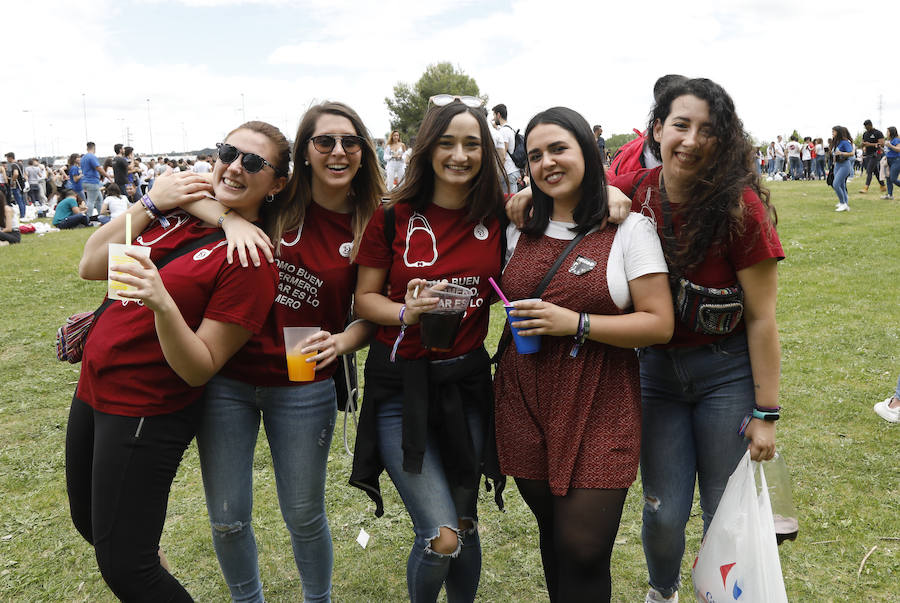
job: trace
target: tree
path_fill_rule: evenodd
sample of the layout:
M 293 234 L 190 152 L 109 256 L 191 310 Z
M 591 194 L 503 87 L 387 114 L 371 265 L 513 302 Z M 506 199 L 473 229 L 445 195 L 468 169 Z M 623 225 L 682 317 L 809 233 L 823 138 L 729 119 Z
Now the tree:
M 615 155 L 616 151 L 623 145 L 637 137 L 635 133 L 631 132 L 626 134 L 615 134 L 605 139 L 606 143 L 606 148 L 610 153 L 611 155 Z
M 410 136 L 415 136 L 423 119 L 431 96 L 443 93 L 458 95 L 480 96 L 479 88 L 474 79 L 447 61 L 428 66 L 422 76 L 412 87 L 402 81 L 394 86 L 394 98 L 384 98 L 391 117 L 390 122 L 392 130 L 398 130 L 404 140 L 408 141 Z

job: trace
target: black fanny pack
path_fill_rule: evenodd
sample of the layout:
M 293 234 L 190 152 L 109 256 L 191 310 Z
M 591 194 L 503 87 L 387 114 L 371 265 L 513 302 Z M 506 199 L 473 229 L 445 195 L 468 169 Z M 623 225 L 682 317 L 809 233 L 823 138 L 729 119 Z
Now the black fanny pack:
M 711 335 L 723 335 L 731 333 L 739 324 L 743 314 L 743 291 L 739 284 L 725 288 L 711 288 L 696 284 L 684 278 L 680 278 L 673 293 L 676 315 L 683 324 L 695 332 Z

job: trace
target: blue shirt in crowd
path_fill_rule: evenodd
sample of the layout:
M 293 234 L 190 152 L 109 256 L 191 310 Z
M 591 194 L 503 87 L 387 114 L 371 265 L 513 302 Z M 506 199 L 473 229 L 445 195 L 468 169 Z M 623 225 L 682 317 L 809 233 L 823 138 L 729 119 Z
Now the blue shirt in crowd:
M 85 183 L 100 184 L 99 176 L 96 169 L 100 165 L 96 157 L 93 153 L 86 153 L 82 156 L 81 163 L 81 170 L 83 175 L 82 182 Z

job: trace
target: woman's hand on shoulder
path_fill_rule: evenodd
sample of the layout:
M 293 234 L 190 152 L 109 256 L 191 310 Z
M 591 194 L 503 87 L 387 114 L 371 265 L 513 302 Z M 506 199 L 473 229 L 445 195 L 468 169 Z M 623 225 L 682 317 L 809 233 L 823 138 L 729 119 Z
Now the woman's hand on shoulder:
M 572 310 L 567 309 L 548 302 L 520 300 L 512 303 L 515 309 L 510 312 L 511 316 L 525 318 L 514 323 L 520 335 L 526 336 L 541 335 L 564 336 L 573 336 L 577 333 L 580 314 Z
M 179 172 L 177 173 L 167 173 L 156 178 L 153 187 L 148 193 L 152 202 L 161 212 L 165 212 L 184 204 L 212 196 L 213 192 L 211 180 L 211 174 L 199 174 L 191 172 Z
M 259 252 L 261 251 L 269 263 L 275 262 L 273 253 L 274 247 L 269 237 L 262 229 L 243 218 L 235 212 L 229 212 L 221 224 L 228 243 L 227 250 L 227 261 L 231 265 L 236 249 L 241 266 L 248 267 L 248 256 L 255 267 L 260 267 L 260 257 Z
M 507 216 L 514 225 L 518 228 L 522 228 L 531 214 L 532 204 L 532 192 L 529 185 L 516 193 L 507 201 L 505 208 Z
M 609 215 L 609 222 L 616 224 L 622 224 L 627 218 L 631 210 L 632 200 L 616 187 L 609 185 L 607 187 Z

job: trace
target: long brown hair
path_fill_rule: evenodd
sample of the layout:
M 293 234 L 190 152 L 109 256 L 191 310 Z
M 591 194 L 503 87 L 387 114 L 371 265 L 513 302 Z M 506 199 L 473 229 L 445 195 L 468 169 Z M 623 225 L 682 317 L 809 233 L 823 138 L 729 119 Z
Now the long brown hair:
M 312 167 L 306 163 L 307 144 L 314 131 L 319 117 L 325 114 L 340 116 L 348 119 L 352 124 L 357 135 L 363 139 L 361 164 L 351 183 L 350 197 L 353 205 L 352 219 L 353 245 L 349 258 L 350 263 L 355 259 L 365 228 L 378 205 L 385 191 L 384 181 L 371 136 L 358 114 L 351 107 L 339 102 L 327 101 L 309 108 L 301 120 L 294 143 L 294 162 L 292 175 L 285 189 L 273 205 L 280 205 L 280 210 L 272 224 L 270 235 L 278 248 L 284 233 L 302 227 L 306 209 L 312 201 Z
M 502 192 L 498 175 L 503 169 L 493 145 L 493 139 L 482 111 L 471 108 L 457 100 L 441 107 L 431 107 L 427 112 L 420 128 L 404 178 L 400 185 L 390 193 L 391 204 L 408 203 L 417 211 L 423 211 L 433 199 L 435 176 L 431 161 L 433 151 L 454 117 L 465 112 L 475 117 L 479 125 L 482 153 L 480 170 L 473 180 L 466 198 L 469 220 L 480 221 L 497 212 L 502 206 Z
M 733 101 L 723 88 L 709 79 L 697 78 L 674 83 L 663 91 L 651 112 L 648 127 L 651 133 L 657 123 L 664 124 L 674 100 L 681 96 L 692 95 L 707 102 L 716 145 L 711 158 L 687 192 L 687 201 L 679 204 L 676 210 L 683 221 L 675 248 L 671 253 L 667 251 L 667 262 L 673 274 L 683 274 L 701 264 L 712 246 L 726 244 L 743 233 L 743 192 L 748 187 L 759 196 L 773 225 L 777 223 L 777 215 L 770 201 L 769 191 L 761 186 L 755 167 L 755 150 L 736 113 Z M 653 136 L 648 136 L 648 144 L 653 154 L 662 161 L 660 146 Z

